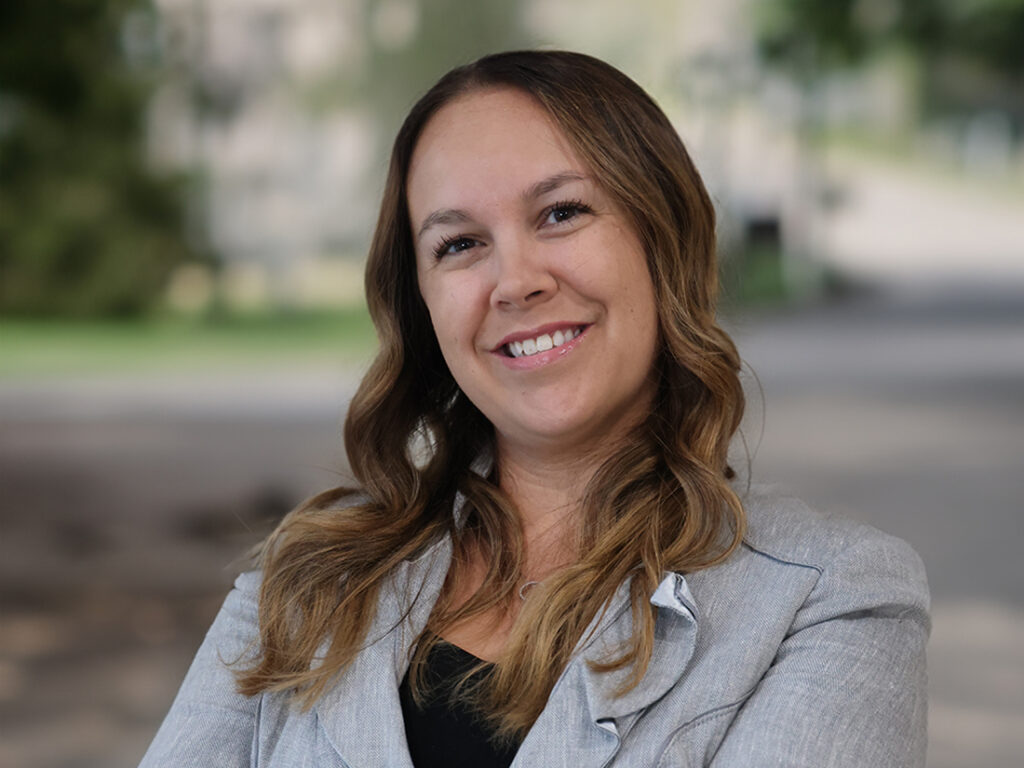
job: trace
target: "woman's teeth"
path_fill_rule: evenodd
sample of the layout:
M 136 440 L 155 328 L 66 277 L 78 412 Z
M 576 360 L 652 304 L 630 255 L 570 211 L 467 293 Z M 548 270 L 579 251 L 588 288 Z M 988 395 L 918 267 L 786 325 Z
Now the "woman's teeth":
M 533 339 L 526 339 L 522 341 L 512 341 L 504 347 L 510 357 L 518 357 L 529 356 L 561 346 L 579 335 L 582 331 L 581 327 L 555 331 L 553 334 L 543 334 Z

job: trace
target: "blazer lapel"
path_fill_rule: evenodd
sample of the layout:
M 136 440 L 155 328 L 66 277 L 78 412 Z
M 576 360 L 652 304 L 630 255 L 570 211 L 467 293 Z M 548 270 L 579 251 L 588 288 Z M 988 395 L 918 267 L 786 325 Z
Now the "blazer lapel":
M 350 768 L 413 768 L 405 736 L 398 689 L 408 667 L 412 645 L 425 625 L 442 586 L 451 558 L 451 544 L 447 536 L 416 560 L 406 563 L 382 588 L 376 615 L 368 633 L 367 646 L 315 706 L 319 723 L 333 747 Z
M 696 606 L 685 579 L 681 574 L 669 573 L 651 597 L 651 603 L 657 607 L 655 644 L 650 664 L 639 684 L 624 696 L 616 697 L 614 691 L 628 677 L 629 669 L 608 673 L 595 673 L 588 666 L 587 659 L 614 658 L 632 634 L 632 617 L 629 609 L 628 584 L 622 585 L 609 603 L 609 608 L 584 637 L 580 647 L 554 688 L 547 705 L 527 735 L 513 763 L 513 768 L 525 768 L 540 765 L 552 768 L 586 768 L 606 765 L 613 757 L 636 715 L 659 699 L 679 681 L 691 660 L 696 644 L 698 624 Z

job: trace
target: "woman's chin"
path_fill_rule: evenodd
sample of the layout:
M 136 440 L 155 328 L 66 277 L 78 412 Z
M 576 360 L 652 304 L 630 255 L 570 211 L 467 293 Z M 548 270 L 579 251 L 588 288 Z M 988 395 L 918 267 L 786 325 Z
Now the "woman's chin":
M 511 429 L 496 428 L 496 432 L 499 450 L 510 449 L 535 456 L 575 458 L 591 455 L 598 449 L 616 443 L 615 435 L 626 432 L 632 423 L 616 420 L 601 420 L 559 412 L 525 423 L 520 423 Z

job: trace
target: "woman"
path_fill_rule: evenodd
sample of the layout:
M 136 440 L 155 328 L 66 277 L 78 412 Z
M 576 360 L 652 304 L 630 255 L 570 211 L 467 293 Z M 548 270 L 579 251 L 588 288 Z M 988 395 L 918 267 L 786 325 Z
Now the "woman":
M 566 52 L 518 52 L 490 56 L 449 73 L 415 105 L 397 137 L 366 276 L 369 306 L 380 337 L 380 352 L 350 406 L 344 436 L 359 492 L 341 488 L 316 497 L 288 516 L 263 547 L 260 572 L 241 576 L 211 630 L 143 766 L 490 766 L 903 766 L 923 764 L 927 591 L 920 562 L 905 544 L 864 526 L 816 518 L 797 502 L 736 489 L 726 452 L 744 410 L 737 351 L 715 320 L 714 213 L 701 180 L 665 115 L 634 82 L 598 59 Z

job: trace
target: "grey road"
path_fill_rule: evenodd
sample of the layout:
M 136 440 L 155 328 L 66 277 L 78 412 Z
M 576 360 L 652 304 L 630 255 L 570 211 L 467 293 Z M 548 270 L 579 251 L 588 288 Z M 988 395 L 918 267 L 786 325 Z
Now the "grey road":
M 338 424 L 357 373 L 324 367 L 299 371 L 0 383 L 0 767 L 82 768 L 134 766 L 162 715 L 245 550 L 296 500 L 345 478 Z M 933 587 L 934 629 L 931 647 L 931 767 L 1005 768 L 1021 764 L 1024 750 L 1024 584 L 1020 511 L 1024 494 L 1024 293 L 1005 290 L 859 297 L 840 304 L 747 316 L 730 323 L 748 365 L 749 412 L 744 427 L 754 479 L 780 482 L 821 509 L 850 514 L 909 540 L 924 557 Z

